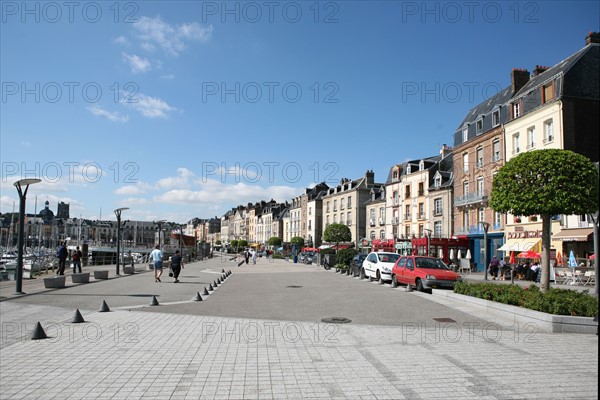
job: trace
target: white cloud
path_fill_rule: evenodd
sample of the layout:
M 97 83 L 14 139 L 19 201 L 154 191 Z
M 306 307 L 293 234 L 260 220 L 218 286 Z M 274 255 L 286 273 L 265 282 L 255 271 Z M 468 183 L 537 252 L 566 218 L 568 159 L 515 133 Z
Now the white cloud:
M 123 51 L 122 55 L 125 62 L 128 63 L 132 73 L 134 74 L 147 72 L 152 69 L 152 65 L 148 59 L 140 57 L 134 54 L 128 54 Z
M 86 108 L 93 114 L 93 115 L 107 119 L 114 122 L 127 122 L 129 118 L 129 115 L 124 115 L 118 112 L 111 112 L 104 109 L 97 105 L 93 105 Z
M 141 17 L 137 23 L 133 25 L 137 32 L 142 43 L 142 48 L 150 51 L 154 49 L 155 45 L 159 46 L 169 55 L 176 56 L 187 48 L 187 42 L 191 41 L 204 42 L 208 41 L 212 35 L 213 29 L 212 25 L 204 27 L 195 22 L 193 23 L 186 23 L 178 25 L 171 25 L 165 22 L 158 16 L 153 18 L 145 17 Z
M 128 39 L 124 36 L 120 36 L 114 39 L 115 44 L 116 43 L 122 45 L 130 45 L 130 43 Z
M 175 78 L 174 74 L 165 74 L 167 75 L 163 75 L 162 74 L 161 79 L 169 80 L 173 80 Z
M 171 107 L 167 102 L 159 98 L 145 95 L 141 93 L 131 95 L 137 102 L 128 101 L 123 103 L 123 104 L 136 110 L 141 113 L 144 117 L 153 118 L 168 118 L 170 113 L 177 110 L 175 107 Z
M 127 195 L 131 196 L 134 195 L 139 195 L 144 194 L 154 188 L 150 185 L 142 182 L 138 182 L 137 184 L 133 185 L 127 185 L 117 189 L 114 193 L 117 195 Z

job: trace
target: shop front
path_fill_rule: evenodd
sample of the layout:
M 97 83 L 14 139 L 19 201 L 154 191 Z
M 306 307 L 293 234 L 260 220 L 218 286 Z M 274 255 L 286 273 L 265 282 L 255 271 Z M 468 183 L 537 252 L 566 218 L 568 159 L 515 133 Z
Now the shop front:
M 420 238 L 412 238 L 412 249 L 414 254 L 421 255 L 426 255 L 434 257 L 442 258 L 446 264 L 456 260 L 459 252 L 463 258 L 466 255 L 469 248 L 469 240 L 467 237 L 449 238 L 424 237 Z

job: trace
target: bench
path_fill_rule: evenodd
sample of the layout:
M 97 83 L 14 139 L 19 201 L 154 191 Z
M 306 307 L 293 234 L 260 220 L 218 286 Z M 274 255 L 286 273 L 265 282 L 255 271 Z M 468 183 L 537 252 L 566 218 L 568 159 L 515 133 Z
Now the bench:
M 65 286 L 66 276 L 62 275 L 57 276 L 44 278 L 44 284 L 45 288 L 64 288 Z
M 108 270 L 95 270 L 94 273 L 94 279 L 104 279 L 102 280 L 108 279 Z
M 73 283 L 89 283 L 90 275 L 89 271 L 85 273 L 80 273 L 72 274 L 71 277 Z

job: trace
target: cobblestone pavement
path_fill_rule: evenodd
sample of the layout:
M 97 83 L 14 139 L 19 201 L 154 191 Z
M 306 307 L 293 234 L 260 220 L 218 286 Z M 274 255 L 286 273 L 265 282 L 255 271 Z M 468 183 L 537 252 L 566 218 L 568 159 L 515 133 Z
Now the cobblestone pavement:
M 307 266 L 285 265 L 281 262 L 233 270 L 234 274 L 201 302 L 195 301 L 176 284 L 154 284 L 150 272 L 49 292 L 29 281 L 26 286 L 29 296 L 0 301 L 2 324 L 0 347 L 0 399 L 461 399 L 598 399 L 598 341 L 596 335 L 543 334 L 526 327 L 487 318 L 479 312 L 467 318 L 464 309 L 451 314 L 456 322 L 421 323 L 419 319 L 392 325 L 358 323 L 332 324 L 311 320 L 225 316 L 168 312 L 177 304 L 198 308 L 223 302 L 235 292 L 249 303 L 258 297 L 269 298 L 271 287 L 248 286 L 248 292 L 261 289 L 261 295 L 244 297 L 236 285 L 260 275 L 266 281 L 276 281 L 285 277 L 281 272 L 296 273 L 296 280 L 308 273 L 326 281 L 330 278 L 349 289 L 364 288 L 359 295 L 377 302 L 392 296 L 408 301 L 401 289 L 391 289 Z M 221 263 L 189 264 L 185 273 L 201 284 L 219 276 Z M 57 301 L 84 302 L 91 298 L 98 307 L 103 292 L 107 297 L 111 312 L 99 312 L 97 307 L 82 307 L 83 323 L 71 323 L 75 309 Z M 117 296 L 123 286 L 148 295 L 163 286 L 162 298 L 173 304 L 149 307 L 149 297 Z M 446 307 L 430 300 L 427 295 L 414 293 L 413 301 L 436 315 Z M 31 341 L 32 331 L 39 320 L 49 338 Z M 2 296 L 11 297 L 10 288 L 2 283 Z M 279 305 L 281 309 L 296 307 L 297 303 Z M 116 299 L 123 299 L 121 306 L 111 306 Z

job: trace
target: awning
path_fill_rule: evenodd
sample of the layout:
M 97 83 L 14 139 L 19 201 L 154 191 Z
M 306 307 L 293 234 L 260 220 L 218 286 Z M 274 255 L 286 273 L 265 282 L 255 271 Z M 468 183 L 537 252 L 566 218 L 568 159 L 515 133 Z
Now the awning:
M 318 249 L 327 249 L 333 246 L 327 245 L 322 245 L 318 247 L 320 248 Z
M 511 252 L 513 251 L 520 252 L 526 251 L 531 249 L 539 243 L 541 239 L 539 238 L 516 238 L 512 239 L 508 239 L 503 246 L 498 249 L 498 251 Z
M 551 237 L 555 240 L 570 241 L 588 241 L 589 237 L 593 234 L 593 228 L 579 228 L 575 229 L 568 229 L 562 230 L 556 234 Z

